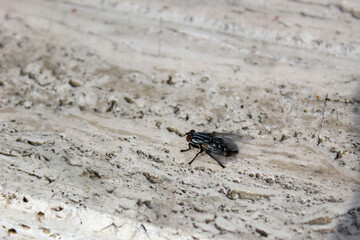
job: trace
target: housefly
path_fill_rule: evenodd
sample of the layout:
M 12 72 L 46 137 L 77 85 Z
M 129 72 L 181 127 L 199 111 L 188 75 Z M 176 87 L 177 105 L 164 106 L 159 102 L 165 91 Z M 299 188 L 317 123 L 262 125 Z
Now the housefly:
M 196 148 L 201 149 L 189 163 L 190 164 L 195 160 L 198 155 L 204 152 L 208 154 L 211 157 L 218 162 L 221 167 L 225 168 L 225 164 L 231 157 L 236 155 L 239 151 L 238 146 L 234 143 L 241 138 L 239 135 L 228 133 L 222 133 L 212 132 L 214 133 L 197 132 L 194 130 L 190 130 L 192 131 L 186 133 L 186 139 L 188 143 L 189 148 L 181 151 L 182 152 L 186 152 L 192 148 Z

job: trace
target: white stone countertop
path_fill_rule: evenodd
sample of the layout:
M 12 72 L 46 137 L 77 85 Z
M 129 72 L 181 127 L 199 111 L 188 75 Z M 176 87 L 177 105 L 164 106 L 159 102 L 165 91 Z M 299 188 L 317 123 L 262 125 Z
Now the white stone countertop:
M 360 239 L 360 4 L 359 0 L 234 1 L 181 1 L 171 0 L 149 1 L 124 1 L 106 0 L 98 1 L 0 0 L 0 239 L 301 239 Z M 199 150 L 180 152 L 188 147 L 184 134 L 192 129 L 199 131 L 233 132 L 246 137 L 239 144 L 239 154 L 223 168 L 206 154 L 200 155 L 191 165 L 187 164 Z

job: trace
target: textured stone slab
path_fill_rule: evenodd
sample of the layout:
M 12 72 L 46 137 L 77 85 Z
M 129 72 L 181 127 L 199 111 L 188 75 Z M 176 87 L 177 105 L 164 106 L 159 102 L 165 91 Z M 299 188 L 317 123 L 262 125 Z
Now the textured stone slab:
M 359 239 L 359 220 L 359 135 L 359 83 L 360 33 L 359 6 L 357 1 L 319 1 L 312 3 L 305 1 L 128 1 L 20 1 L 0 1 L 0 236 L 5 239 L 249 239 L 267 238 L 272 239 Z M 249 137 L 239 143 L 240 154 L 223 169 L 207 155 L 201 155 L 190 167 L 187 163 L 195 156 L 196 151 L 179 152 L 188 146 L 182 134 L 192 129 L 235 133 Z

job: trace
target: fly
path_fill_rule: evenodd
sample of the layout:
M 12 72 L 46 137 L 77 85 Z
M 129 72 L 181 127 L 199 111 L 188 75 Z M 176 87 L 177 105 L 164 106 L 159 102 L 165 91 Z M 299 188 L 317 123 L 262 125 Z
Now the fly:
M 229 160 L 231 156 L 235 156 L 239 152 L 238 147 L 234 142 L 242 138 L 238 135 L 229 133 L 222 133 L 212 132 L 214 133 L 197 132 L 194 130 L 190 130 L 192 131 L 186 133 L 186 139 L 188 143 L 189 148 L 181 151 L 182 152 L 186 152 L 192 148 L 196 148 L 201 149 L 189 163 L 190 164 L 195 160 L 198 155 L 204 152 L 208 154 L 211 157 L 218 162 L 221 167 L 225 168 L 225 163 Z

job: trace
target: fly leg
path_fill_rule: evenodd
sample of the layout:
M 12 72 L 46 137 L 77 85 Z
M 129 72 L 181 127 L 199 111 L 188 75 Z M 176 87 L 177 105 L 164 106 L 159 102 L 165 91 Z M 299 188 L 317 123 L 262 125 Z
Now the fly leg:
M 189 148 L 184 150 L 180 150 L 181 152 L 185 152 L 190 150 L 191 149 L 191 145 L 189 143 Z
M 190 165 L 195 159 L 197 156 L 203 152 L 205 151 L 202 149 L 195 155 L 195 156 L 188 164 Z
M 225 166 L 221 163 L 218 161 L 217 161 L 222 168 L 225 168 Z

